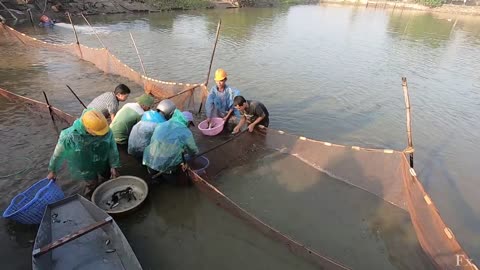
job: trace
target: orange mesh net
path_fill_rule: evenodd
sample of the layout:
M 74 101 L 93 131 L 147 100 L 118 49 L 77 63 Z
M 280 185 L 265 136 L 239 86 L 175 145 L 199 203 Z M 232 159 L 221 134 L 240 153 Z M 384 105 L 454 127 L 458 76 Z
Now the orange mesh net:
M 168 82 L 151 78 L 141 74 L 122 62 L 106 48 L 92 48 L 79 44 L 74 43 L 66 44 L 61 44 L 46 42 L 29 36 L 19 32 L 8 26 L 1 24 L 0 30 L 3 36 L 12 38 L 25 45 L 44 48 L 51 50 L 55 50 L 72 54 L 95 65 L 99 69 L 106 73 L 122 76 L 144 87 L 145 92 L 150 94 L 160 100 L 168 98 L 172 99 L 180 110 L 194 110 L 198 109 L 199 103 L 194 100 L 200 101 L 207 95 L 207 88 L 202 84 L 190 83 Z
M 211 162 L 205 174 L 200 175 L 190 172 L 196 186 L 214 200 L 217 204 L 270 237 L 284 244 L 294 253 L 313 260 L 326 269 L 345 269 L 347 268 L 297 242 L 271 227 L 243 209 L 227 197 L 218 189 L 212 186 L 218 174 L 236 164 L 262 158 L 268 151 L 276 151 L 295 157 L 311 167 L 323 172 L 334 178 L 366 191 L 408 212 L 420 245 L 437 269 L 453 269 L 478 270 L 456 239 L 453 233 L 443 221 L 434 203 L 425 191 L 414 170 L 410 168 L 404 152 L 400 151 L 342 146 L 287 134 L 281 131 L 270 129 L 263 129 L 252 134 L 244 133 L 218 146 L 211 148 L 222 140 L 197 136 L 200 148 L 209 149 L 205 154 Z M 196 109 L 207 94 L 207 88 L 201 84 L 193 84 L 166 82 L 145 77 L 124 64 L 106 49 L 97 49 L 75 44 L 62 45 L 49 43 L 24 35 L 7 26 L 2 26 L 0 30 L 4 36 L 13 37 L 25 45 L 38 46 L 70 53 L 94 64 L 101 70 L 107 73 L 123 76 L 143 86 L 145 91 L 160 99 L 171 97 L 180 109 Z M 48 114 L 48 109 L 45 104 L 21 97 L 1 89 L 0 94 L 12 100 L 21 100 L 31 107 L 37 107 Z M 54 108 L 53 115 L 70 123 L 74 118 Z

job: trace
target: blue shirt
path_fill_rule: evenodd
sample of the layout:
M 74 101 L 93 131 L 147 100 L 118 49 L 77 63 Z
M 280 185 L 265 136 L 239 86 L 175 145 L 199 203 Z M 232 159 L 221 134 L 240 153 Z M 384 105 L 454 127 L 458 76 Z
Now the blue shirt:
M 225 89 L 223 93 L 219 92 L 217 86 L 213 86 L 210 91 L 205 104 L 205 107 L 207 118 L 210 118 L 215 116 L 220 117 L 224 117 L 230 109 L 234 109 L 234 114 L 240 118 L 240 112 L 233 107 L 233 101 L 234 97 L 240 95 L 240 91 L 225 84 Z

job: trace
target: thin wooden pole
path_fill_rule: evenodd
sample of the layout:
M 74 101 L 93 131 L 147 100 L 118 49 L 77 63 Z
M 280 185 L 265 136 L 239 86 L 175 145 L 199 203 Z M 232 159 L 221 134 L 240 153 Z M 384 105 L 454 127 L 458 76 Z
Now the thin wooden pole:
M 84 13 L 80 13 L 83 18 L 88 25 L 90 26 L 98 40 L 101 44 L 104 47 L 102 48 L 106 48 L 105 44 L 102 41 L 95 30 L 84 15 L 82 14 Z
M 53 123 L 55 124 L 55 122 L 53 114 L 51 107 L 51 106 L 48 99 L 46 94 L 45 91 L 42 91 L 47 104 L 47 105 L 49 112 L 50 115 Z
M 35 28 L 35 24 L 34 22 L 32 13 L 30 7 L 28 10 L 27 8 L 28 15 L 29 13 L 29 18 L 33 28 Z
M 75 27 L 73 23 L 69 12 L 67 12 L 67 15 L 72 26 L 73 30 L 76 40 L 77 45 L 79 45 L 79 41 L 77 33 Z
M 76 94 L 69 85 L 66 85 L 67 87 L 76 98 L 85 109 L 87 108 L 86 106 Z
M 414 152 L 412 135 L 411 126 L 411 112 L 410 107 L 411 109 L 410 103 L 407 81 L 406 77 L 402 77 L 402 87 L 404 95 L 404 99 L 406 108 L 406 117 L 407 133 L 408 147 L 406 152 L 409 153 L 410 159 L 410 166 L 412 169 L 414 165 L 413 158 L 413 152 Z
M 210 75 L 214 57 L 219 36 L 221 24 L 221 18 L 218 23 L 217 28 L 215 40 L 211 57 L 208 71 L 207 76 L 205 83 L 205 87 L 207 87 L 209 80 Z M 199 109 L 198 113 L 200 113 L 203 105 L 203 98 L 202 100 Z
M 136 51 L 136 53 L 139 59 L 144 75 L 147 76 L 147 74 L 141 57 L 140 56 L 139 52 L 134 39 L 132 33 L 129 31 L 130 36 L 133 43 L 134 47 Z
M 18 18 L 4 5 L 3 2 L 0 1 L 0 5 L 12 16 L 15 20 L 18 20 Z
M 218 40 L 221 24 L 221 20 L 219 20 L 217 27 L 215 42 L 213 47 L 213 51 L 211 57 L 208 71 L 207 76 L 205 83 L 205 86 L 209 85 L 208 84 L 212 66 L 215 53 Z

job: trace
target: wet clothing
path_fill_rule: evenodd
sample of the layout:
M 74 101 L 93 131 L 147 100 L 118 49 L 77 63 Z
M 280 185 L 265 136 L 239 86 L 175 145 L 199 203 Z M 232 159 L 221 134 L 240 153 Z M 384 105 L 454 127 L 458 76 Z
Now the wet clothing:
M 116 143 L 121 144 L 127 144 L 130 133 L 134 125 L 139 122 L 144 112 L 141 106 L 137 103 L 127 103 L 119 110 L 114 119 L 110 125 L 111 130 L 114 136 Z
M 53 154 L 50 160 L 48 170 L 57 173 L 65 160 L 66 160 L 70 174 L 73 180 L 86 180 L 88 181 L 97 180 L 99 174 L 103 174 L 111 168 L 116 168 L 120 167 L 120 162 L 118 150 L 111 131 L 102 136 L 93 136 L 88 133 L 82 123 L 81 118 L 74 121 L 72 126 L 66 129 L 61 132 Z M 84 113 L 88 111 L 84 109 Z
M 119 104 L 119 102 L 114 92 L 106 92 L 95 98 L 87 107 L 88 108 L 92 108 L 96 109 L 101 112 L 106 118 L 110 118 L 110 114 L 116 114 L 118 110 Z
M 241 115 L 246 117 L 247 121 L 247 122 L 252 123 L 259 117 L 265 116 L 265 118 L 260 122 L 257 124 L 267 127 L 269 126 L 269 113 L 267 109 L 264 105 L 263 103 L 257 101 L 251 100 L 247 100 L 248 108 L 245 109 L 244 113 L 241 113 Z
M 45 22 L 40 22 L 39 25 L 41 27 L 52 27 L 56 24 L 55 23 L 54 21 L 49 21 Z
M 152 122 L 146 121 L 140 121 L 133 127 L 128 140 L 128 154 L 141 158 L 143 157 L 143 153 L 146 147 L 150 144 L 151 138 L 155 129 L 159 123 Z
M 151 138 L 151 142 L 145 149 L 143 155 L 143 164 L 152 169 L 159 172 L 166 172 L 173 171 L 183 162 L 182 155 L 185 151 L 188 154 L 193 155 L 197 153 L 198 149 L 192 133 L 188 127 L 189 123 L 180 110 L 176 109 L 171 119 L 163 123 L 157 125 Z
M 225 84 L 225 89 L 223 92 L 219 92 L 217 86 L 213 86 L 210 91 L 205 104 L 205 109 L 207 118 L 218 117 L 223 117 L 227 114 L 230 109 L 234 109 L 233 113 L 237 116 L 240 116 L 239 112 L 234 108 L 233 104 L 233 100 L 236 96 L 240 95 L 240 91 Z

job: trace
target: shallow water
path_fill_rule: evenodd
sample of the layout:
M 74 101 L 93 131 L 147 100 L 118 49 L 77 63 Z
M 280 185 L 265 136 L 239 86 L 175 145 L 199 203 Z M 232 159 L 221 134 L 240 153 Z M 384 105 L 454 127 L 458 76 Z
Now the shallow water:
M 345 183 L 313 168 L 291 155 L 275 152 L 259 160 L 255 160 L 245 165 L 237 167 L 222 173 L 214 179 L 215 185 L 230 198 L 251 213 L 293 238 L 322 253 L 357 269 L 433 269 L 417 241 L 408 212 L 390 204 L 375 196 Z
M 403 149 L 406 145 L 404 108 L 400 77 L 406 76 L 409 82 L 412 105 L 416 171 L 445 219 L 459 241 L 476 261 L 480 260 L 480 215 L 477 174 L 479 130 L 480 81 L 478 56 L 480 52 L 480 18 L 408 11 L 319 6 L 298 6 L 289 8 L 198 11 L 90 17 L 91 22 L 106 31 L 98 33 L 106 45 L 126 63 L 140 71 L 140 66 L 129 40 L 128 31 L 132 31 L 150 76 L 169 81 L 201 82 L 205 80 L 218 18 L 222 18 L 222 29 L 213 68 L 224 67 L 230 75 L 229 82 L 248 97 L 263 101 L 270 110 L 272 127 L 318 139 L 343 144 Z M 68 55 L 17 45 L 0 36 L 0 86 L 19 94 L 42 100 L 41 90 L 46 91 L 52 104 L 78 116 L 81 107 L 64 85 L 69 84 L 86 103 L 102 92 L 113 89 L 119 82 L 126 83 L 135 91 L 132 96 L 140 95 L 142 88 L 117 76 L 103 75 L 92 65 Z M 16 139 L 28 137 L 28 132 L 42 129 L 29 124 L 16 125 L 10 113 L 0 116 L 2 130 L 2 153 L 8 153 L 9 168 L 2 167 L 2 173 L 12 173 L 23 168 L 21 159 L 23 154 L 42 164 L 47 163 L 49 146 L 34 146 L 27 140 Z M 27 25 L 18 25 L 19 29 L 46 40 L 71 42 L 75 39 L 69 28 L 32 29 Z M 2 181 L 0 185 L 0 198 L 6 201 L 29 184 L 13 185 Z M 7 224 L 0 232 L 7 240 L 13 232 L 19 238 L 30 238 L 21 228 Z M 82 44 L 99 47 L 99 43 L 91 33 L 85 31 L 80 34 Z M 30 181 L 46 175 L 45 165 L 38 165 L 38 172 L 19 175 Z M 22 149 L 18 155 L 11 150 Z M 76 23 L 84 25 L 77 17 Z M 41 127 L 47 127 L 48 120 Z

